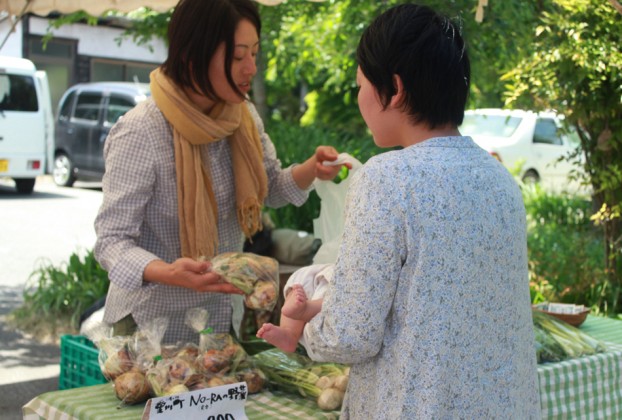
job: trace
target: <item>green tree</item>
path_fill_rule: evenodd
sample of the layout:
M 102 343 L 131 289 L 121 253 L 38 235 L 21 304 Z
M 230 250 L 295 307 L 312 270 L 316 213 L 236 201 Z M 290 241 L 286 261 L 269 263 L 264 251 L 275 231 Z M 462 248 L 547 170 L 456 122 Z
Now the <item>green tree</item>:
M 405 0 L 329 0 L 319 3 L 304 1 L 289 1 L 275 7 L 259 6 L 263 24 L 261 54 L 258 64 L 261 70 L 255 79 L 253 90 L 254 100 L 263 116 L 285 120 L 345 130 L 354 135 L 362 135 L 366 130 L 355 105 L 355 51 L 362 32 L 369 22 L 382 11 Z M 479 0 L 429 0 L 423 2 L 451 17 L 464 29 L 473 67 L 471 107 L 502 106 L 503 85 L 498 81 L 501 75 L 514 67 L 521 57 L 530 53 L 533 35 L 531 30 L 544 6 L 545 0 L 492 0 L 486 8 L 483 22 L 479 23 L 475 20 Z M 52 23 L 52 28 L 78 21 L 96 24 L 99 19 L 120 19 L 127 28 L 119 43 L 129 39 L 139 44 L 149 45 L 154 38 L 166 39 L 166 28 L 172 11 L 158 13 L 146 7 L 127 14 L 110 11 L 98 18 L 79 12 L 61 17 Z
M 614 0 L 553 0 L 551 9 L 541 14 L 541 23 L 536 27 L 534 53 L 522 60 L 516 68 L 506 74 L 504 78 L 507 82 L 507 104 L 513 106 L 526 106 L 539 109 L 553 109 L 565 115 L 568 123 L 578 127 L 581 139 L 580 150 L 572 158 L 584 157 L 584 181 L 593 187 L 593 203 L 598 210 L 592 219 L 604 229 L 606 268 L 608 280 L 615 293 L 609 307 L 611 312 L 621 310 L 620 295 L 622 284 L 622 235 L 620 217 L 622 202 L 622 72 L 622 50 L 622 11 L 617 12 Z
M 374 17 L 387 8 L 407 1 L 394 0 L 372 1 L 350 0 L 334 0 L 321 3 L 295 2 L 285 3 L 277 7 L 261 7 L 264 24 L 262 52 L 266 61 L 267 105 L 280 117 L 290 120 L 301 119 L 302 124 L 320 125 L 346 129 L 354 133 L 360 133 L 366 130 L 354 104 L 356 67 L 355 50 L 363 30 Z M 479 24 L 475 18 L 478 2 L 474 0 L 429 0 L 423 2 L 453 19 L 464 32 L 472 62 L 472 86 L 471 107 L 497 107 L 502 105 L 504 87 L 500 80 L 501 75 L 515 67 L 522 57 L 531 53 L 533 37 L 532 31 L 544 6 L 544 0 L 508 1 L 491 1 L 487 7 L 483 21 Z M 306 102 L 305 107 L 300 106 L 301 90 Z

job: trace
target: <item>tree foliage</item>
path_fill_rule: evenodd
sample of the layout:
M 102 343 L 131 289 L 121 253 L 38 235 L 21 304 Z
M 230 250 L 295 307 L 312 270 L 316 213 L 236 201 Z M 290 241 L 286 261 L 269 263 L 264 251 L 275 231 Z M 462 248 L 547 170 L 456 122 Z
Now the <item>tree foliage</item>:
M 534 51 L 503 77 L 507 82 L 507 105 L 525 106 L 535 109 L 553 109 L 565 115 L 567 122 L 580 128 L 581 140 L 581 152 L 585 158 L 584 165 L 585 182 L 592 185 L 594 202 L 598 211 L 594 217 L 595 222 L 604 226 L 607 275 L 616 296 L 610 310 L 620 310 L 619 296 L 622 283 L 622 232 L 620 220 L 622 201 L 622 72 L 622 50 L 622 17 L 609 2 L 602 0 L 553 0 L 551 9 L 541 13 L 540 22 L 535 31 Z
M 269 106 L 288 119 L 300 118 L 303 124 L 319 124 L 334 127 L 345 127 L 356 133 L 366 130 L 355 106 L 355 76 L 356 72 L 355 51 L 362 32 L 374 17 L 389 7 L 407 1 L 393 0 L 374 1 L 348 0 L 329 0 L 322 3 L 293 2 L 274 7 L 260 7 L 265 30 L 262 36 L 262 53 L 267 60 L 266 77 Z M 429 0 L 423 2 L 450 17 L 464 32 L 472 62 L 472 88 L 471 107 L 490 106 L 502 106 L 503 85 L 499 81 L 501 75 L 514 67 L 523 56 L 531 52 L 533 34 L 530 29 L 536 24 L 542 6 L 540 0 L 491 1 L 486 9 L 485 20 L 480 24 L 475 21 L 476 0 Z M 301 109 L 299 98 L 301 89 L 307 103 Z M 283 98 L 292 97 L 294 92 L 295 106 Z
M 355 51 L 363 30 L 372 19 L 384 10 L 394 5 L 408 2 L 403 0 L 329 0 L 320 3 L 290 0 L 276 7 L 259 6 L 263 24 L 261 54 L 262 71 L 258 76 L 257 88 L 265 88 L 266 98 L 257 97 L 260 107 L 266 106 L 277 119 L 283 119 L 308 125 L 315 124 L 346 130 L 354 134 L 360 134 L 366 131 L 355 104 L 356 87 L 355 82 L 356 67 Z M 489 1 L 482 24 L 475 21 L 476 0 L 425 0 L 420 3 L 431 6 L 453 19 L 464 32 L 472 62 L 472 80 L 471 107 L 502 106 L 503 85 L 499 81 L 500 76 L 514 67 L 522 57 L 530 53 L 533 35 L 530 30 L 536 23 L 544 0 L 521 0 Z M 120 41 L 130 39 L 139 44 L 149 45 L 154 38 L 166 39 L 166 28 L 172 12 L 158 13 L 146 7 L 126 15 L 110 11 L 97 19 L 82 12 L 60 17 L 52 23 L 52 28 L 79 21 L 94 24 L 100 19 L 123 19 L 127 28 Z
M 93 16 L 83 11 L 78 11 L 64 15 L 59 15 L 50 20 L 48 31 L 44 38 L 44 43 L 53 37 L 52 30 L 67 25 L 77 23 L 84 23 L 93 26 L 95 26 L 103 22 L 123 27 L 124 31 L 116 41 L 120 44 L 124 41 L 131 39 L 136 45 L 145 45 L 152 49 L 151 42 L 157 38 L 166 42 L 167 29 L 171 14 L 173 9 L 166 12 L 157 12 L 148 7 L 143 7 L 129 13 L 122 13 L 111 10 L 99 16 Z
M 463 31 L 471 59 L 472 71 L 470 107 L 520 107 L 533 110 L 553 109 L 566 116 L 566 121 L 580 128 L 582 144 L 574 159 L 583 154 L 585 182 L 592 186 L 597 210 L 594 220 L 603 227 L 606 246 L 606 269 L 613 295 L 619 297 L 622 284 L 622 231 L 620 220 L 622 209 L 622 82 L 622 15 L 615 9 L 621 5 L 615 0 L 489 0 L 482 23 L 475 21 L 478 0 L 420 0 L 455 20 Z M 366 143 L 369 137 L 356 105 L 356 71 L 355 50 L 363 30 L 373 18 L 388 7 L 406 2 L 402 0 L 327 0 L 321 3 L 290 0 L 276 7 L 259 6 L 263 24 L 260 63 L 261 68 L 253 88 L 256 102 L 271 122 L 284 121 L 290 128 L 294 125 L 311 126 L 319 132 L 327 128 L 349 139 L 348 147 L 354 145 L 357 138 Z M 148 44 L 153 36 L 165 38 L 170 12 L 161 14 L 144 8 L 133 15 L 125 35 L 142 44 Z M 609 306 L 611 311 L 622 311 L 622 305 L 617 297 Z M 77 15 L 66 19 L 93 21 L 92 17 Z

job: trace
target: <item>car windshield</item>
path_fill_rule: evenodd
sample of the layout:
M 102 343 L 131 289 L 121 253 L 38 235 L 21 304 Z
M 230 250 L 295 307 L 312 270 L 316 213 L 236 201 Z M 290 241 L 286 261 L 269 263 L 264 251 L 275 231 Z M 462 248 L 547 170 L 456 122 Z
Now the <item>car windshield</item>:
M 465 114 L 463 123 L 459 129 L 461 134 L 465 136 L 480 136 L 511 137 L 521 122 L 521 118 L 517 117 L 498 115 L 474 114 Z

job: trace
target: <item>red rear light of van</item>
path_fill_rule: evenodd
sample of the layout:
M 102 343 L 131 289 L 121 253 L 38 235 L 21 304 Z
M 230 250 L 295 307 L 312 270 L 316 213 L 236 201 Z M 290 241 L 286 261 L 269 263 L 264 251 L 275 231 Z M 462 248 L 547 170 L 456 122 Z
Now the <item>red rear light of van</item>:
M 27 165 L 28 169 L 33 170 L 37 170 L 41 168 L 41 161 L 39 160 L 29 160 L 27 163 Z

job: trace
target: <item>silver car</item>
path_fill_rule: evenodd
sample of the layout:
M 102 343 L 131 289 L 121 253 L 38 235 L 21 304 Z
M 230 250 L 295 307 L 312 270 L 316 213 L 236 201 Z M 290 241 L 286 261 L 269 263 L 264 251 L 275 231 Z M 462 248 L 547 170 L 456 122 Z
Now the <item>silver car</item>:
M 110 129 L 119 118 L 150 95 L 149 85 L 142 83 L 120 82 L 95 82 L 75 85 L 67 90 L 59 102 L 58 113 L 56 117 L 54 162 L 52 172 L 55 183 L 60 186 L 72 186 L 76 180 L 101 181 L 105 170 L 104 166 L 103 149 L 104 143 Z

